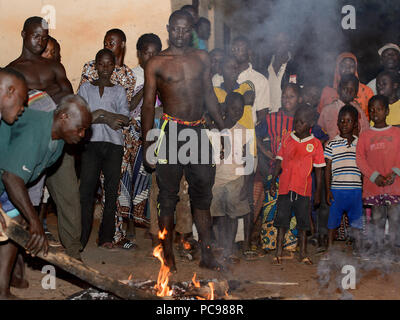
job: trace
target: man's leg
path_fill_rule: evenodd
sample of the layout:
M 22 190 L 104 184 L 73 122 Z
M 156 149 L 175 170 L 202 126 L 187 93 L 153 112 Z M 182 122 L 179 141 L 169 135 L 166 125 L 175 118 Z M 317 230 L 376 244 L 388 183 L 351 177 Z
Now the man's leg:
M 10 293 L 10 288 L 11 276 L 13 272 L 18 252 L 18 246 L 12 241 L 9 240 L 4 242 L 0 243 L 0 300 L 5 299 L 15 299 L 16 297 Z M 19 276 L 20 280 L 24 280 L 24 270 L 23 259 L 21 264 L 22 270 L 19 270 L 20 275 Z M 21 215 L 19 215 L 14 218 L 18 223 L 23 224 L 23 220 Z
M 156 164 L 156 174 L 157 184 L 159 188 L 159 192 L 157 201 L 158 211 L 158 218 L 159 228 L 162 233 L 165 229 L 167 233 L 165 237 L 161 242 L 163 246 L 164 259 L 166 264 L 170 269 L 171 272 L 176 272 L 176 268 L 173 250 L 174 216 L 176 205 L 179 200 L 178 194 L 181 180 L 183 173 L 183 169 L 181 165 L 177 164 Z
M 190 198 L 188 192 L 188 185 L 185 178 L 182 176 L 179 193 L 178 192 L 179 201 L 176 206 L 176 222 L 175 231 L 180 234 L 181 238 L 180 240 L 183 241 L 192 233 L 193 224 L 191 211 Z
M 158 221 L 157 198 L 159 190 L 157 184 L 156 178 L 156 174 L 155 171 L 152 175 L 152 180 L 151 184 L 149 197 L 150 215 L 150 226 L 149 230 L 152 240 L 152 244 L 153 250 L 159 243 L 158 234 L 159 230 Z
M 189 185 L 189 193 L 192 205 L 193 219 L 194 222 L 199 235 L 199 242 L 201 250 L 201 257 L 200 266 L 216 270 L 221 270 L 222 266 L 218 264 L 214 257 L 211 249 L 212 233 L 212 223 L 210 209 L 212 198 L 212 188 L 214 184 L 215 176 L 215 166 L 204 164 L 190 164 L 185 166 L 185 176 Z
M 88 143 L 85 148 L 82 154 L 80 181 L 80 187 L 79 189 L 80 193 L 81 215 L 81 225 L 82 229 L 80 243 L 81 241 L 82 248 L 85 248 L 90 236 L 93 220 L 93 215 L 95 199 L 96 190 L 98 183 L 101 170 L 101 166 L 102 160 L 99 152 L 97 151 L 98 147 L 96 145 L 99 143 Z
M 6 242 L 0 244 L 0 261 L 1 259 L 0 268 L 0 299 L 11 299 L 15 298 L 10 291 L 10 282 L 11 276 L 16 258 L 18 250 L 18 246 L 9 240 Z
M 102 169 L 104 177 L 105 202 L 102 222 L 99 231 L 99 246 L 104 243 L 113 241 L 115 230 L 115 216 L 117 208 L 118 189 L 119 187 L 121 172 L 121 168 L 123 152 L 123 147 L 109 143 L 104 143 L 105 147 L 103 157 L 104 157 Z
M 46 182 L 49 192 L 53 199 L 57 208 L 58 224 L 59 238 L 66 249 L 66 253 L 73 257 L 78 258 L 80 257 L 79 251 L 81 247 L 80 239 L 81 237 L 81 212 L 79 188 L 75 168 L 74 157 L 66 152 L 65 151 L 60 166 L 47 178 Z
M 254 191 L 255 177 L 255 173 L 252 173 L 246 180 L 245 178 L 246 184 L 246 189 L 248 193 L 248 196 L 247 194 L 250 209 L 249 213 L 243 216 L 244 226 L 244 244 L 243 251 L 250 250 L 251 248 L 251 235 L 253 228 L 254 223 L 253 221 L 255 205 L 254 204 Z

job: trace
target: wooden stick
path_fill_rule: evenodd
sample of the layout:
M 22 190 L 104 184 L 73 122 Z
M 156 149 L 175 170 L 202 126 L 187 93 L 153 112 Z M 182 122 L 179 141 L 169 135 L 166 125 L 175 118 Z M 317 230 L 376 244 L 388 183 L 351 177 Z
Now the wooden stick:
M 251 281 L 251 283 L 265 285 L 277 285 L 284 286 L 299 285 L 299 283 L 285 282 L 279 282 L 263 281 Z
M 58 251 L 50 246 L 48 256 L 43 256 L 42 250 L 37 256 L 55 265 L 73 275 L 87 282 L 97 288 L 111 293 L 121 298 L 131 300 L 143 299 L 152 300 L 158 300 L 159 298 L 154 295 L 129 286 L 117 280 L 108 277 L 102 274 L 98 271 L 92 268 L 87 266 L 82 262 L 69 256 L 63 252 Z M 30 237 L 29 231 L 27 230 L 13 219 L 11 219 L 0 207 L 0 212 L 6 221 L 7 227 L 5 231 L 0 227 L 0 232 L 4 233 L 12 240 L 21 246 L 26 249 L 26 245 Z

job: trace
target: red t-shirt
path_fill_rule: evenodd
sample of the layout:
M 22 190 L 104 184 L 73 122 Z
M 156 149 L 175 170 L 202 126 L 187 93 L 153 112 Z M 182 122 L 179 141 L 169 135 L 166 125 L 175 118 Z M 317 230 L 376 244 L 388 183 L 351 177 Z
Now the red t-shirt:
M 322 167 L 326 166 L 324 158 L 322 143 L 311 134 L 308 138 L 300 140 L 293 132 L 283 137 L 277 155 L 275 159 L 282 160 L 282 172 L 279 181 L 279 195 L 287 194 L 291 191 L 303 196 L 311 197 L 312 189 L 312 182 L 311 173 L 314 167 Z

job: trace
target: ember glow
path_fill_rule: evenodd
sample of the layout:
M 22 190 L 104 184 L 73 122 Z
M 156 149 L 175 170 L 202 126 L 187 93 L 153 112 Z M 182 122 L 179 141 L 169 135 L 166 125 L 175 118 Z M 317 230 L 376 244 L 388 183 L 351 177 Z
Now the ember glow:
M 131 273 L 128 278 L 128 280 L 132 280 L 133 276 Z
M 172 295 L 172 291 L 168 285 L 169 281 L 169 273 L 170 269 L 167 265 L 166 267 L 164 260 L 162 256 L 162 244 L 160 244 L 154 249 L 153 254 L 154 256 L 159 259 L 161 263 L 161 267 L 159 273 L 157 281 L 157 283 L 154 288 L 157 290 L 157 296 L 162 297 L 166 296 L 170 296 Z M 167 233 L 166 229 L 164 228 L 163 232 L 159 231 L 159 238 L 160 240 L 164 240 Z

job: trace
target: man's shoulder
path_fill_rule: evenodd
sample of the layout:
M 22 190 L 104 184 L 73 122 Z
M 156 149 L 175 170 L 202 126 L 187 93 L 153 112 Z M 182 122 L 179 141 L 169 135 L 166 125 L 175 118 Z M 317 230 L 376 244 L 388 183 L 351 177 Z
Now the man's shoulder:
M 13 129 L 15 125 L 16 129 L 18 127 L 22 124 L 24 124 L 28 123 L 33 127 L 37 124 L 38 124 L 37 128 L 42 126 L 42 122 L 45 122 L 52 117 L 53 113 L 54 112 L 49 112 L 31 109 L 29 107 L 25 109 L 23 113 L 16 122 L 12 125 Z

